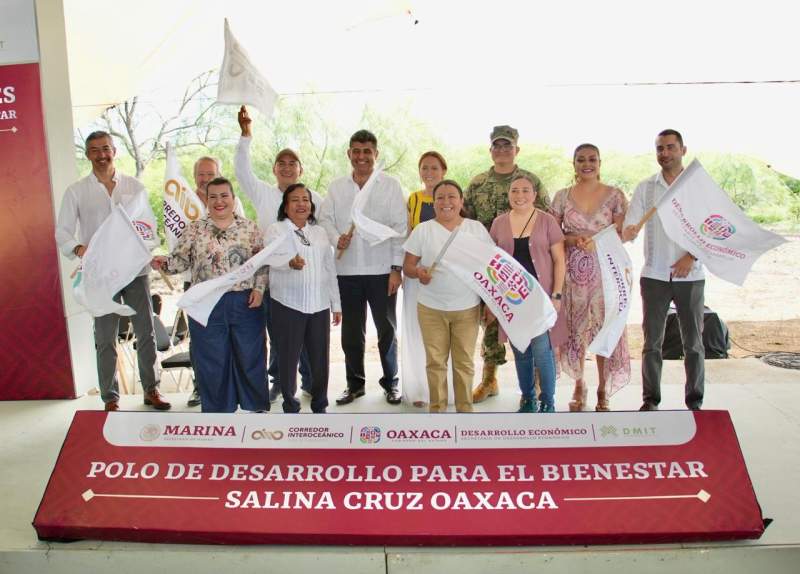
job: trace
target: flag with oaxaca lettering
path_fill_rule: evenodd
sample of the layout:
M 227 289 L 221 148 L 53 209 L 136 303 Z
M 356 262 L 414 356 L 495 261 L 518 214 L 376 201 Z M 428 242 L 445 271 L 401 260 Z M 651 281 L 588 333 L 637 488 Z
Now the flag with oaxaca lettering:
M 632 278 L 633 269 L 631 260 L 617 232 L 616 226 L 610 225 L 592 237 L 595 247 L 600 267 L 604 301 L 604 323 L 588 347 L 588 351 L 607 358 L 611 356 L 624 330 L 631 304 Z
M 238 105 L 247 104 L 256 107 L 267 119 L 271 117 L 277 98 L 277 94 L 266 79 L 251 62 L 247 53 L 232 34 L 226 18 L 224 27 L 225 49 L 222 65 L 219 75 L 217 102 Z
M 202 202 L 183 177 L 174 151 L 169 143 L 167 143 L 166 152 L 166 169 L 163 196 L 163 212 L 165 233 L 168 249 L 172 251 L 183 233 L 187 230 L 191 222 L 195 221 L 204 216 L 205 208 Z
M 762 228 L 750 219 L 731 201 L 726 192 L 717 185 L 698 160 L 694 159 L 672 184 L 657 205 L 658 215 L 669 238 L 695 257 L 717 276 L 736 285 L 742 285 L 753 264 L 765 252 L 784 243 L 785 239 L 779 235 Z
M 113 297 L 138 276 L 149 263 L 152 257 L 147 242 L 152 243 L 155 236 L 155 223 L 152 219 L 152 212 L 147 204 L 147 194 L 141 191 L 126 205 L 118 204 L 113 207 L 111 212 L 91 238 L 73 282 L 73 291 L 76 301 L 84 307 L 94 317 L 115 313 L 122 316 L 132 316 L 136 313 L 131 307 L 114 301 Z
M 370 218 L 364 214 L 364 210 L 370 199 L 376 183 L 383 173 L 382 164 L 375 168 L 362 189 L 358 191 L 353 201 L 352 208 L 352 221 L 356 231 L 363 239 L 373 247 L 378 244 L 389 239 L 403 236 L 390 227 L 385 225 Z
M 483 300 L 497 320 L 513 346 L 520 351 L 525 351 L 533 338 L 545 332 L 556 323 L 557 313 L 549 297 L 544 291 L 537 280 L 530 274 L 509 254 L 495 245 L 484 241 L 468 233 L 458 233 L 440 261 Z
M 284 265 L 298 253 L 293 233 L 287 229 L 285 234 L 270 243 L 236 269 L 222 276 L 195 284 L 178 300 L 177 306 L 183 309 L 197 322 L 205 326 L 212 311 L 222 296 L 233 286 L 252 277 L 261 267 Z

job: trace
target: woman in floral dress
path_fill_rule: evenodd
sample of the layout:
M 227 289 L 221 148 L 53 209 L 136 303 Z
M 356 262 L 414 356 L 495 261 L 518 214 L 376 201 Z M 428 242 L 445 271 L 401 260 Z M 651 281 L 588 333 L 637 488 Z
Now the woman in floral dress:
M 570 411 L 584 411 L 588 405 L 588 390 L 584 377 L 584 365 L 587 348 L 602 326 L 604 318 L 604 300 L 598 259 L 591 236 L 612 224 L 620 231 L 628 203 L 622 191 L 601 182 L 599 172 L 601 163 L 599 149 L 591 144 L 582 144 L 574 151 L 575 185 L 558 191 L 552 203 L 551 212 L 564 230 L 567 253 L 567 269 L 564 300 L 568 334 L 567 340 L 559 349 L 561 367 L 576 381 L 572 399 L 569 404 Z M 599 377 L 596 411 L 609 411 L 609 397 L 630 380 L 630 360 L 626 331 L 621 338 L 610 358 L 596 357 Z

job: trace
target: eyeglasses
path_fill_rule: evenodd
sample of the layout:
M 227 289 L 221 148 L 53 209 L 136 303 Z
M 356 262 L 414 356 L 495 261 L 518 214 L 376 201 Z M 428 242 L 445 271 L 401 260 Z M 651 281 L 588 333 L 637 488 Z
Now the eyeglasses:
M 302 245 L 307 246 L 311 246 L 311 244 L 304 234 L 301 229 L 295 229 L 294 232 L 298 237 Z
M 511 151 L 515 148 L 514 144 L 510 143 L 502 144 L 496 143 L 491 145 L 493 151 Z

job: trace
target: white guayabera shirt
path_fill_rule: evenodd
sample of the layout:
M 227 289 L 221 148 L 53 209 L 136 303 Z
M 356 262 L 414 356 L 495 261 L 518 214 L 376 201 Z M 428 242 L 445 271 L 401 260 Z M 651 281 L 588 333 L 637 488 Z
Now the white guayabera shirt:
M 75 259 L 74 248 L 79 245 L 88 246 L 91 238 L 110 215 L 114 206 L 119 204 L 126 205 L 132 204 L 138 193 L 147 194 L 144 186 L 138 179 L 123 174 L 116 170 L 113 179 L 115 186 L 111 195 L 93 172 L 69 186 L 63 197 L 58 217 L 55 236 L 58 247 L 68 259 Z M 153 231 L 149 236 L 142 235 L 148 249 L 153 250 L 157 245 L 159 240 L 156 232 L 156 222 L 148 200 L 141 202 L 142 209 L 137 218 Z M 151 269 L 146 265 L 137 275 L 147 275 Z
M 667 236 L 660 218 L 656 214 L 648 220 L 644 227 L 645 239 L 644 249 L 645 261 L 641 271 L 642 277 L 664 281 L 671 281 L 671 266 L 687 252 Z M 636 225 L 650 208 L 655 206 L 667 190 L 669 186 L 660 172 L 643 181 L 638 185 L 630 202 L 628 211 L 625 218 L 624 226 Z M 687 277 L 673 277 L 672 281 L 696 281 L 706 279 L 703 265 L 696 261 Z
M 399 235 L 372 246 L 357 232 L 353 234 L 350 245 L 336 261 L 337 275 L 381 275 L 388 274 L 392 265 L 402 266 L 404 254 L 402 245 L 406 235 L 408 220 L 406 205 L 399 181 L 381 172 L 377 177 L 368 202 L 363 211 L 363 215 L 394 230 Z M 348 232 L 352 224 L 352 205 L 357 193 L 361 190 L 350 175 L 334 180 L 330 185 L 318 217 L 320 225 L 326 230 L 330 243 L 336 247 L 339 236 Z

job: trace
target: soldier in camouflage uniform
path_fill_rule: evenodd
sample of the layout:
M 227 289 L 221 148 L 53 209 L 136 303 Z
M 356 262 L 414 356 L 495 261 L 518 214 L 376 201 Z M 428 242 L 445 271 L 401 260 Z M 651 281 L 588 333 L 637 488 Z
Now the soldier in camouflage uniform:
M 518 131 L 510 126 L 495 126 L 490 135 L 491 146 L 490 151 L 494 166 L 489 170 L 474 177 L 464 192 L 464 207 L 469 217 L 476 219 L 489 229 L 495 217 L 510 210 L 508 199 L 508 193 L 511 181 L 519 174 L 527 175 L 535 184 L 537 195 L 535 206 L 546 211 L 549 206 L 549 199 L 546 191 L 539 178 L 533 173 L 518 167 L 515 160 L 519 152 L 518 141 Z M 505 363 L 505 347 L 498 339 L 498 326 L 495 320 L 485 327 L 482 345 L 482 355 L 484 364 L 481 382 L 473 391 L 473 403 L 481 402 L 489 396 L 496 396 L 499 391 L 496 376 L 496 367 Z

